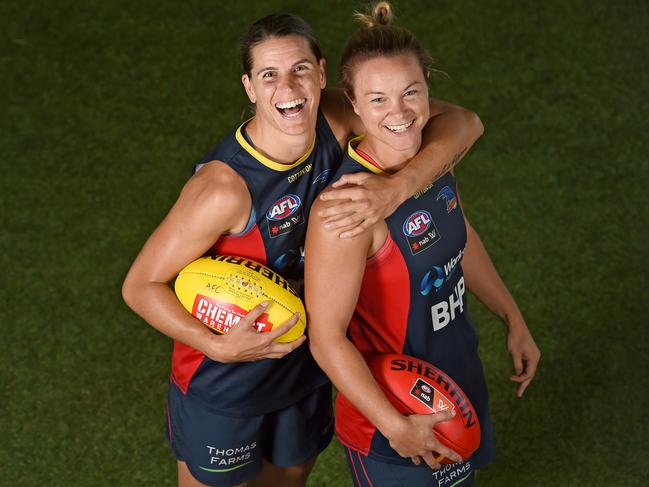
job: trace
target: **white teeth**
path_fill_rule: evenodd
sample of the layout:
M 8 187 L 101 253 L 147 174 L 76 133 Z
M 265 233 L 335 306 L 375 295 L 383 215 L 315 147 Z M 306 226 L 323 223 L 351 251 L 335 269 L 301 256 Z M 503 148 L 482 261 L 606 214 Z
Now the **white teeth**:
M 409 122 L 404 124 L 398 125 L 385 125 L 386 128 L 393 132 L 397 133 L 401 133 L 405 131 L 414 123 L 414 119 Z
M 299 99 L 291 101 L 282 103 L 277 103 L 275 106 L 279 109 L 288 109 L 293 108 L 297 106 L 304 105 L 302 104 L 306 103 L 306 99 Z

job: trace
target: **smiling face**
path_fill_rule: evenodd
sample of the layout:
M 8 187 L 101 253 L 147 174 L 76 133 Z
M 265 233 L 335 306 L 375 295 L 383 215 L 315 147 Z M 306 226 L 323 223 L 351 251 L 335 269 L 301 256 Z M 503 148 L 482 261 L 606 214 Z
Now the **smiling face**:
M 296 35 L 281 37 L 272 37 L 259 43 L 252 48 L 252 66 L 250 76 L 244 73 L 242 80 L 250 101 L 256 105 L 256 121 L 266 129 L 271 128 L 287 135 L 314 135 L 321 91 L 326 85 L 325 59 L 317 61 L 306 39 Z
M 386 166 L 403 162 L 413 157 L 421 146 L 421 131 L 428 121 L 430 111 L 426 79 L 420 63 L 414 54 L 407 53 L 391 56 L 377 57 L 360 62 L 353 70 L 354 109 L 364 123 L 366 130 L 366 136 L 362 144 Z

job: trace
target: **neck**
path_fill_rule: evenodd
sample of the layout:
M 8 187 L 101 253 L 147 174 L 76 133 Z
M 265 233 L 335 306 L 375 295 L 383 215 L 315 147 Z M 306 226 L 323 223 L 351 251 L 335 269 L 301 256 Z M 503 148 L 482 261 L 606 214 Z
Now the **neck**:
M 421 143 L 411 149 L 403 150 L 396 150 L 380 140 L 368 134 L 359 144 L 357 148 L 371 156 L 380 166 L 380 167 L 388 172 L 394 172 L 398 171 L 407 165 L 410 160 L 417 154 L 421 146 Z
M 246 131 L 252 142 L 256 150 L 275 162 L 282 164 L 292 164 L 303 156 L 308 150 L 315 136 L 315 127 L 305 133 L 294 135 L 286 134 L 265 124 L 260 122 L 256 116 L 246 126 Z

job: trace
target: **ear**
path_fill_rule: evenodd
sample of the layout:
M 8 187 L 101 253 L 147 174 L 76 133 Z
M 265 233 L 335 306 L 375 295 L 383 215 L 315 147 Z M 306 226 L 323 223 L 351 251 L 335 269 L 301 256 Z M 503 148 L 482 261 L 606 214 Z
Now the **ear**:
M 245 89 L 247 95 L 251 103 L 256 103 L 256 95 L 251 81 L 248 75 L 247 74 L 243 74 L 241 79 Z
M 360 116 L 355 101 L 346 90 L 344 92 L 345 96 L 349 102 L 352 106 L 353 109 L 356 114 L 356 115 Z
M 319 62 L 320 80 L 320 86 L 322 90 L 326 87 L 327 79 L 327 65 L 326 61 L 323 57 Z

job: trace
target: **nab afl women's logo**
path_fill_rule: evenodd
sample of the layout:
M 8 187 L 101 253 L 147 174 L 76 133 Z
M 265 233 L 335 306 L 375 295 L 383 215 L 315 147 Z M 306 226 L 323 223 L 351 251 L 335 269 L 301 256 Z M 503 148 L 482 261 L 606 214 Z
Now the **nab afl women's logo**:
M 408 217 L 403 225 L 403 232 L 409 237 L 416 237 L 422 235 L 429 227 L 432 220 L 430 213 L 423 210 L 419 210 Z
M 439 233 L 433 221 L 430 213 L 424 210 L 418 210 L 410 215 L 403 223 L 403 232 L 407 239 L 412 254 L 415 255 L 429 247 L 435 243 L 440 239 Z
M 274 221 L 282 220 L 297 212 L 301 205 L 301 201 L 299 197 L 292 194 L 284 196 L 275 202 L 267 212 L 267 218 Z
M 282 197 L 274 203 L 267 212 L 266 216 L 269 230 L 270 237 L 273 238 L 291 231 L 293 227 L 303 222 L 302 207 L 300 198 L 297 195 L 289 194 Z

